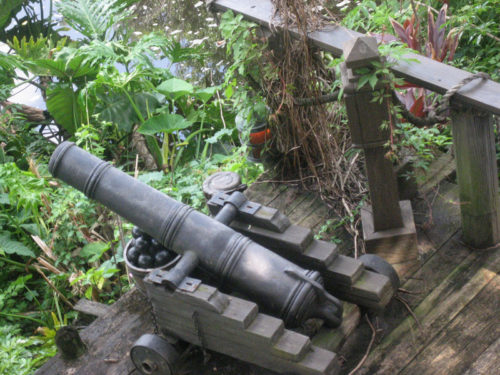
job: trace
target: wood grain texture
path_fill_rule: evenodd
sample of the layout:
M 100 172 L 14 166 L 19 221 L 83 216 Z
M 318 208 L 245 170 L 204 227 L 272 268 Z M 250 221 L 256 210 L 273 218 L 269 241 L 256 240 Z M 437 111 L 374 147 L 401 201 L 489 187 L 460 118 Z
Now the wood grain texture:
M 486 349 L 475 362 L 471 365 L 469 369 L 464 372 L 463 375 L 486 375 L 495 374 L 500 368 L 500 338 L 496 338 L 498 339 Z
M 81 332 L 81 337 L 87 348 L 87 352 L 77 360 L 71 361 L 65 361 L 58 354 L 34 373 L 37 375 L 119 375 L 128 374 L 135 368 L 129 357 L 129 351 L 132 345 L 143 333 L 153 333 L 153 326 L 148 302 L 137 289 L 133 289 L 110 307 L 110 311 L 103 317 L 99 318 Z
M 500 268 L 500 251 L 493 250 L 479 255 L 473 253 L 449 274 L 445 280 L 437 287 L 415 308 L 414 312 L 420 322 L 418 326 L 412 317 L 408 317 L 385 338 L 370 355 L 360 374 L 398 374 L 413 360 L 420 362 L 420 358 L 416 358 L 423 349 L 430 344 L 435 337 L 461 312 L 496 275 Z
M 110 310 L 111 306 L 100 303 L 83 298 L 78 301 L 74 307 L 74 310 L 85 314 L 94 316 L 101 317 L 107 314 Z
M 460 208 L 460 202 L 458 198 L 458 186 L 444 181 L 437 187 L 436 187 L 420 200 L 414 207 L 414 216 L 416 225 L 423 230 L 418 233 L 419 237 L 420 253 L 423 259 L 427 259 L 446 242 L 459 230 L 461 225 Z
M 409 53 L 401 60 L 397 61 L 391 68 L 394 74 L 408 81 L 419 85 L 438 93 L 443 94 L 465 78 L 470 77 L 471 73 L 464 71 L 417 54 Z M 468 104 L 479 109 L 486 110 L 498 115 L 500 114 L 500 83 L 490 80 L 476 80 L 466 84 L 452 99 Z M 216 0 L 212 5 L 218 10 L 222 11 L 229 10 L 241 14 L 246 18 L 268 28 L 272 25 L 279 28 L 279 21 L 275 16 L 275 10 L 270 0 Z M 311 42 L 316 46 L 338 57 L 342 55 L 344 44 L 349 40 L 363 35 L 363 34 L 338 26 L 332 25 L 326 29 L 308 34 Z M 290 29 L 291 36 L 301 37 L 297 30 Z
M 493 126 L 493 119 L 491 115 L 469 110 L 453 110 L 452 115 L 452 125 L 453 139 L 456 155 L 457 173 L 464 240 L 473 247 L 483 248 L 494 245 L 500 241 L 500 204 L 498 194 L 499 189 L 498 180 L 498 174 Z
M 480 355 L 486 349 L 500 336 L 500 282 L 500 278 L 497 274 L 479 293 L 437 336 L 430 344 L 426 346 L 410 364 L 404 368 L 401 374 L 408 375 L 414 374 L 429 375 L 444 375 L 461 373 L 469 367 Z
M 416 178 L 418 186 L 418 191 L 421 196 L 425 196 L 438 186 L 444 180 L 454 174 L 456 170 L 456 162 L 451 150 L 438 156 L 426 170 L 419 170 L 416 174 Z

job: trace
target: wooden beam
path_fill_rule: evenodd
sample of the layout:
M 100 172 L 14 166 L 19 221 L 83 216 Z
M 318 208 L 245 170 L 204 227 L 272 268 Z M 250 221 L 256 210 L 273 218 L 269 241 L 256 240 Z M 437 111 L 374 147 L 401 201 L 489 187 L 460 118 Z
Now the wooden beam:
M 417 54 L 410 53 L 404 56 L 405 59 L 414 59 L 419 62 L 412 62 L 398 61 L 391 69 L 397 76 L 433 91 L 442 94 L 472 74 L 470 73 Z M 491 80 L 482 81 L 474 80 L 463 87 L 453 98 L 481 110 L 486 110 L 500 116 L 500 84 Z M 260 25 L 268 28 L 272 25 L 279 29 L 279 20 L 275 15 L 274 5 L 268 0 L 216 0 L 213 4 L 214 8 L 221 11 L 231 10 Z M 364 35 L 337 25 L 333 25 L 320 31 L 309 33 L 309 39 L 314 45 L 338 57 L 342 55 L 344 45 L 348 40 Z M 302 37 L 297 29 L 290 29 L 290 34 L 295 37 Z
M 82 298 L 77 303 L 74 307 L 74 310 L 85 314 L 94 316 L 98 317 L 102 317 L 107 314 L 111 310 L 111 306 L 101 303 Z

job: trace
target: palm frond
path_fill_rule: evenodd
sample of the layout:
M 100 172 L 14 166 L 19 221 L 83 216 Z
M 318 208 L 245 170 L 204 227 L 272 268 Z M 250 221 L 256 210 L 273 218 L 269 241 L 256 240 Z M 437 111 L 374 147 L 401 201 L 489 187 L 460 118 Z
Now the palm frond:
M 125 52 L 120 53 L 122 48 L 122 44 L 115 42 L 110 42 L 97 40 L 93 40 L 88 44 L 82 45 L 77 48 L 73 47 L 68 47 L 60 51 L 60 53 L 56 54 L 56 58 L 60 58 L 63 57 L 70 60 L 76 58 L 76 57 L 83 58 L 82 63 L 87 64 L 93 67 L 97 67 L 103 65 L 112 65 L 116 63 Z
M 162 48 L 163 48 L 170 43 L 169 39 L 164 35 L 157 33 L 151 33 L 144 36 L 140 39 L 135 42 L 129 52 L 128 56 L 126 56 L 126 62 L 130 62 L 136 65 L 143 65 L 152 68 L 153 66 L 152 61 L 157 59 L 156 53 L 160 52 Z
M 15 55 L 11 55 L 0 51 L 0 70 L 2 70 L 5 72 L 13 72 L 16 68 L 25 71 L 26 69 L 24 65 L 22 64 L 21 60 L 16 57 Z
M 130 11 L 126 9 L 126 5 L 121 0 L 62 0 L 57 3 L 57 7 L 69 25 L 89 39 L 105 40 L 109 31 L 112 30 L 113 26 L 127 18 L 130 14 Z

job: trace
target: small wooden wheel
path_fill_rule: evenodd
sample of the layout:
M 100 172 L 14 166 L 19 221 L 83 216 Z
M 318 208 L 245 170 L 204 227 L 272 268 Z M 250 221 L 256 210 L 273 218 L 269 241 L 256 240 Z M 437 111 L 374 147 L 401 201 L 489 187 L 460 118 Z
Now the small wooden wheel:
M 400 285 L 399 277 L 397 273 L 393 267 L 386 261 L 382 257 L 372 254 L 365 254 L 358 258 L 363 264 L 367 270 L 375 272 L 383 275 L 388 277 L 395 293 L 397 291 Z

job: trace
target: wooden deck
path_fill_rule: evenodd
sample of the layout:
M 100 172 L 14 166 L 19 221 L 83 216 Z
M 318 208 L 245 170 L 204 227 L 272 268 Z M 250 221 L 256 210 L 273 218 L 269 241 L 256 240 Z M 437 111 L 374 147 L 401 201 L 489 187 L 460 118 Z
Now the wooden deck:
M 400 299 L 393 299 L 381 317 L 371 318 L 377 330 L 376 340 L 366 361 L 357 374 L 500 374 L 500 300 L 500 250 L 496 248 L 481 250 L 470 249 L 461 242 L 460 217 L 456 185 L 441 179 L 453 171 L 448 162 L 440 162 L 420 184 L 424 197 L 413 201 L 415 220 L 418 226 L 419 258 L 395 265 L 402 280 L 402 291 L 398 294 L 413 311 L 413 317 Z M 37 371 L 37 375 L 76 374 L 133 374 L 134 370 L 128 354 L 129 347 L 141 334 L 153 331 L 148 302 L 134 289 L 118 301 L 101 317 L 80 333 L 89 350 L 85 356 L 74 362 L 63 362 L 58 355 Z M 328 209 L 314 194 L 301 192 L 297 187 L 261 182 L 253 185 L 246 193 L 250 199 L 281 210 L 296 224 L 319 230 L 329 217 Z M 371 329 L 356 306 L 347 305 L 343 325 L 333 333 L 327 330 L 321 332 L 312 340 L 317 346 L 325 345 L 338 353 L 343 360 L 342 373 L 347 374 L 356 366 L 364 355 L 371 337 Z M 260 375 L 268 372 L 215 353 L 205 358 L 199 349 L 186 354 L 182 374 L 195 374 Z M 352 245 L 347 237 L 341 237 L 345 240 L 340 247 L 342 254 L 352 255 Z

